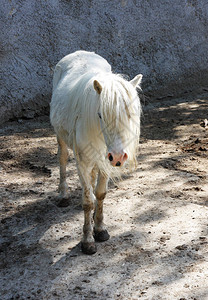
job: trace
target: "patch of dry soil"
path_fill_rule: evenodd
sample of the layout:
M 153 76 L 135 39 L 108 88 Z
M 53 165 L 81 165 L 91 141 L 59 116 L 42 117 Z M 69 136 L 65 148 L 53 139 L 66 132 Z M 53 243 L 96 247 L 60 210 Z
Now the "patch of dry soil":
M 83 214 L 80 203 L 81 199 L 81 190 L 76 170 L 75 162 L 71 153 L 68 168 L 68 183 L 71 189 L 69 202 L 66 207 L 60 207 L 56 200 L 58 181 L 58 171 L 56 139 L 47 117 L 41 117 L 34 120 L 21 120 L 5 123 L 0 130 L 0 208 L 1 212 L 0 235 L 0 299 L 59 299 L 63 300 L 90 299 L 102 299 L 182 300 L 187 299 L 203 300 L 208 299 L 208 241 L 207 236 L 208 216 L 208 129 L 201 127 L 200 122 L 207 118 L 208 110 L 207 94 L 196 97 L 191 95 L 185 98 L 149 102 L 144 108 L 141 143 L 138 153 L 138 167 L 136 171 L 123 179 L 117 186 L 110 182 L 109 190 L 105 203 L 105 219 L 111 238 L 106 242 L 98 244 L 98 252 L 92 256 L 81 254 L 79 242 L 82 234 Z

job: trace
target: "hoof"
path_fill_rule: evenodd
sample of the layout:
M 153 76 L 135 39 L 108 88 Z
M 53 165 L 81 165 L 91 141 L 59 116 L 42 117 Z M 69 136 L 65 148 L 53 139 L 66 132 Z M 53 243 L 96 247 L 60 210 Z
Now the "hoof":
M 57 204 L 58 207 L 68 207 L 70 204 L 70 202 L 68 198 L 62 198 L 62 200 L 59 196 L 59 200 Z
M 99 242 L 103 242 L 108 240 L 110 237 L 110 236 L 107 231 L 108 230 L 104 230 L 102 231 L 94 231 L 94 235 L 95 241 Z
M 81 242 L 81 249 L 84 254 L 92 255 L 93 254 L 97 252 L 97 248 L 94 242 L 89 243 L 85 243 Z

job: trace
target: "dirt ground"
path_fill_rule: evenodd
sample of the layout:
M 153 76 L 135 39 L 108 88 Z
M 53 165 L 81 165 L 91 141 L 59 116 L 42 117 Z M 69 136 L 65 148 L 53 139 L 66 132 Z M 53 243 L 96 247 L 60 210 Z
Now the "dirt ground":
M 111 236 L 110 240 L 98 244 L 98 252 L 92 256 L 83 255 L 80 250 L 80 240 L 82 232 L 83 216 L 81 205 L 81 190 L 73 157 L 71 152 L 68 168 L 68 183 L 71 190 L 68 203 L 57 202 L 58 171 L 56 139 L 47 117 L 40 117 L 36 119 L 12 121 L 0 126 L 0 208 L 1 212 L 0 235 L 0 299 L 48 299 L 79 300 L 84 299 L 173 300 L 208 300 L 208 179 L 208 128 L 201 122 L 208 117 L 208 95 L 205 91 L 197 95 L 185 95 L 179 99 L 170 98 L 145 100 L 141 130 L 142 134 L 138 155 L 138 169 L 124 178 L 119 184 L 110 183 L 105 205 L 105 221 Z

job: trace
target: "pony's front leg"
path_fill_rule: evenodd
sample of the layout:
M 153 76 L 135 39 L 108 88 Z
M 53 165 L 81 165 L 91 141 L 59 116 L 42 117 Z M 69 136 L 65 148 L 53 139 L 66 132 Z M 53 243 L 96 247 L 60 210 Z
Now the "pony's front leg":
M 60 175 L 59 192 L 59 197 L 62 198 L 67 198 L 67 189 L 68 189 L 66 181 L 66 167 L 68 159 L 69 154 L 68 153 L 68 149 L 66 143 L 59 137 L 57 137 L 58 145 L 58 154 L 60 169 Z
M 94 239 L 93 234 L 92 218 L 92 214 L 94 209 L 95 195 L 94 197 L 92 186 L 90 186 L 84 185 L 83 190 L 83 203 L 84 217 L 83 236 L 81 244 L 81 248 L 83 253 L 88 254 L 92 254 L 96 253 L 97 249 Z
M 77 167 L 78 172 L 82 186 L 83 192 L 82 198 L 83 202 L 84 217 L 83 236 L 81 243 L 81 248 L 83 253 L 88 254 L 92 254 L 96 253 L 97 249 L 95 243 L 94 236 L 93 238 L 92 216 L 92 212 L 94 209 L 95 197 L 93 193 L 93 189 L 92 184 L 96 180 L 92 180 L 91 172 L 92 173 L 93 172 L 93 168 L 94 166 L 89 163 L 88 158 L 84 156 L 84 151 L 82 152 L 78 150 L 76 136 L 76 131 L 74 131 L 73 142 L 73 149 L 76 161 Z
M 94 237 L 96 241 L 102 242 L 108 240 L 110 237 L 106 229 L 105 225 L 103 221 L 103 205 L 104 199 L 106 195 L 107 191 L 108 177 L 107 177 L 100 172 L 99 171 L 97 187 L 95 191 L 96 199 L 96 204 L 94 218 Z

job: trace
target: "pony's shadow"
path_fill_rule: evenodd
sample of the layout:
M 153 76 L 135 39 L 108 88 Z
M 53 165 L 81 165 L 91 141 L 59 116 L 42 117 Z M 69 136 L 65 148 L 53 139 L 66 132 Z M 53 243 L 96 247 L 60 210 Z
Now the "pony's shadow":
M 57 207 L 61 208 L 65 208 L 72 207 L 75 209 L 81 210 L 82 206 L 82 191 L 81 187 L 77 187 L 77 188 L 68 192 L 66 197 L 61 197 L 58 194 L 52 197 L 51 196 L 51 200 Z
M 70 198 L 66 200 L 67 206 L 57 205 L 57 200 L 55 195 L 50 194 L 43 198 L 39 198 L 33 203 L 28 203 L 19 211 L 9 216 L 2 219 L 0 223 L 0 230 L 1 234 L 0 245 L 0 254 L 7 257 L 11 257 L 9 264 L 13 263 L 14 264 L 23 258 L 18 254 L 25 252 L 27 256 L 33 253 L 38 253 L 41 247 L 40 241 L 46 232 L 53 226 L 60 224 L 63 220 L 66 222 L 71 220 L 74 216 L 78 215 L 82 211 L 81 204 L 81 188 L 78 188 L 70 192 Z M 78 243 L 71 251 L 69 256 L 77 256 L 80 252 L 80 246 Z M 51 260 L 49 252 L 47 255 L 49 262 Z

